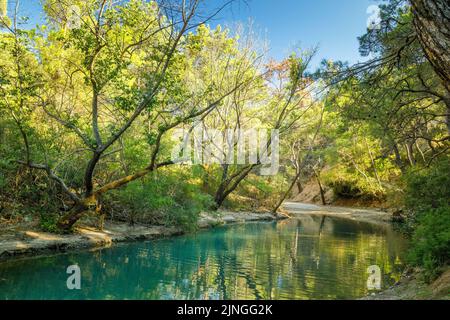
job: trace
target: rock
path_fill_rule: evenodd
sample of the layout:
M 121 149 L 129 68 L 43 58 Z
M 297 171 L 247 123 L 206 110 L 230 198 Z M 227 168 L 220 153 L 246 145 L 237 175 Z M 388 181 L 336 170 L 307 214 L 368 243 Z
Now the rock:
M 392 221 L 395 222 L 401 223 L 404 222 L 405 219 L 403 213 L 404 213 L 403 209 L 393 209 L 392 212 L 390 212 L 392 216 Z

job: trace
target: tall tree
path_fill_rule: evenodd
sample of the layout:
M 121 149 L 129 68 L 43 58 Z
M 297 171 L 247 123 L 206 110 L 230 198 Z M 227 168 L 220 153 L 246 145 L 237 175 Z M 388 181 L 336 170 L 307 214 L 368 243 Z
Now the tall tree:
M 252 64 L 243 66 L 237 60 L 223 64 L 215 70 L 214 77 L 196 86 L 189 86 L 189 82 L 197 77 L 196 70 L 202 67 L 200 42 L 197 56 L 187 57 L 184 46 L 189 32 L 206 22 L 226 6 L 230 0 L 207 17 L 196 14 L 202 0 L 168 2 L 161 6 L 152 1 L 148 2 L 133 0 L 118 4 L 103 0 L 77 1 L 78 11 L 70 13 L 72 6 L 64 2 L 50 0 L 45 2 L 45 9 L 49 19 L 48 28 L 42 29 L 42 36 L 34 43 L 23 46 L 14 45 L 25 33 L 14 24 L 11 28 L 5 21 L 2 25 L 10 31 L 11 36 L 2 35 L 14 44 L 8 47 L 12 57 L 8 61 L 9 73 L 5 73 L 5 82 L 17 85 L 3 87 L 2 103 L 26 108 L 48 125 L 46 135 L 53 135 L 53 139 L 47 139 L 48 144 L 41 142 L 35 144 L 35 148 L 44 149 L 44 153 L 35 157 L 28 142 L 35 133 L 24 130 L 24 121 L 18 118 L 16 122 L 24 137 L 25 153 L 19 162 L 27 167 L 45 172 L 60 188 L 72 202 L 74 208 L 61 218 L 58 225 L 61 229 L 68 230 L 88 211 L 100 207 L 101 195 L 143 177 L 156 169 L 173 164 L 172 160 L 160 159 L 162 139 L 171 129 L 191 121 L 216 108 L 222 100 L 247 83 L 248 78 L 242 76 Z M 104 162 L 120 149 L 121 139 L 134 129 L 137 123 L 148 127 L 147 137 L 149 157 L 147 165 L 130 173 L 104 180 Z M 78 185 L 62 176 L 58 171 L 61 167 L 58 163 L 64 160 L 70 163 L 81 159 L 77 164 L 84 167 L 82 182 Z M 31 78 L 22 76 L 24 71 L 29 72 L 31 68 L 23 68 L 25 57 L 39 65 L 42 72 L 38 86 L 33 84 L 31 90 L 25 91 L 22 82 Z M 230 54 L 224 53 L 223 59 L 232 58 Z M 56 151 L 50 140 L 59 145 Z M 14 94 L 19 89 L 25 94 Z M 39 94 L 35 95 L 36 87 L 40 89 Z M 33 100 L 23 98 L 30 96 Z
M 287 136 L 295 129 L 298 122 L 302 120 L 305 115 L 315 103 L 311 97 L 312 81 L 308 74 L 307 70 L 316 50 L 306 50 L 299 53 L 294 53 L 287 59 L 279 63 L 272 61 L 267 65 L 266 78 L 266 85 L 269 95 L 260 111 L 258 116 L 259 122 L 263 124 L 263 128 L 270 130 L 278 130 L 280 138 Z M 230 194 L 235 191 L 240 184 L 256 169 L 261 167 L 264 163 L 259 156 L 256 163 L 235 166 L 232 172 L 230 166 L 224 166 L 222 172 L 220 182 L 214 196 L 217 209 L 221 206 Z M 266 147 L 267 153 L 272 147 L 272 141 L 270 137 L 267 140 Z M 239 115 L 239 121 L 243 121 L 244 115 Z
M 448 0 L 410 0 L 414 15 L 414 24 L 417 35 L 426 56 L 434 68 L 436 72 L 441 78 L 450 95 L 450 4 Z

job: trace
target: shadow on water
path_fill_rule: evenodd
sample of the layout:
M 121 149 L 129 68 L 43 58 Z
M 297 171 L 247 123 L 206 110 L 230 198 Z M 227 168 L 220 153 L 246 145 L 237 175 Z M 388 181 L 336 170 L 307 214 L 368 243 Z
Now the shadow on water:
M 364 296 L 367 292 L 367 267 L 377 265 L 382 269 L 382 287 L 387 287 L 399 279 L 402 268 L 402 254 L 405 250 L 405 240 L 388 226 L 382 226 L 333 217 L 305 215 L 299 218 L 269 223 L 250 223 L 217 228 L 191 235 L 156 241 L 118 245 L 107 249 L 5 262 L 0 265 L 0 299 L 351 299 Z M 81 290 L 68 290 L 66 284 L 66 267 L 77 263 L 81 270 Z

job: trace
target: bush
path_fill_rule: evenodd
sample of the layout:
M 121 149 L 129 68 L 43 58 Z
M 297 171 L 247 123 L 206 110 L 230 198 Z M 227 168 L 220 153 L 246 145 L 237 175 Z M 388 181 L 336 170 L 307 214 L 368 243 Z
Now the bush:
M 290 182 L 284 175 L 268 176 L 259 176 L 255 174 L 249 174 L 247 178 L 241 182 L 234 192 L 228 196 L 223 205 L 228 209 L 238 211 L 264 211 L 273 209 L 288 188 Z
M 58 217 L 56 215 L 46 214 L 41 214 L 40 217 L 39 223 L 40 227 L 43 231 L 52 233 L 56 233 L 60 232 L 59 228 L 57 226 Z
M 407 207 L 418 213 L 427 211 L 428 210 L 450 205 L 450 157 L 445 157 L 431 167 L 420 170 L 416 169 L 406 175 L 406 186 L 407 184 L 405 199 Z
M 153 175 L 143 180 L 131 183 L 124 188 L 112 193 L 106 201 L 111 203 L 117 202 L 118 210 L 119 214 L 114 215 L 115 218 L 124 219 L 131 223 L 138 222 L 148 224 L 158 224 L 170 226 L 179 226 L 186 230 L 194 230 L 197 226 L 197 222 L 199 215 L 202 210 L 207 210 L 211 207 L 213 202 L 212 197 L 206 194 L 202 193 L 199 186 L 191 181 L 189 175 L 185 174 L 180 171 L 171 171 L 167 170 L 163 174 Z M 111 204 L 109 210 L 111 215 Z
M 430 281 L 434 279 L 439 273 L 439 268 L 449 263 L 450 257 L 450 205 L 436 209 L 434 209 L 422 214 L 417 220 L 417 226 L 414 232 L 412 240 L 412 247 L 409 253 L 409 259 L 412 265 L 423 267 L 424 269 L 425 280 Z
M 407 223 L 412 231 L 412 245 L 409 254 L 411 264 L 424 268 L 424 274 L 427 281 L 430 281 L 438 275 L 441 267 L 449 263 L 450 251 L 450 163 L 449 157 L 445 157 L 431 167 L 413 171 L 406 175 L 406 185 L 405 204 L 412 214 L 409 217 Z
M 366 200 L 381 200 L 385 198 L 385 190 L 379 186 L 375 178 L 368 176 L 367 179 L 363 177 L 359 174 L 353 173 L 341 167 L 336 167 L 332 169 L 326 170 L 322 173 L 322 183 L 332 188 L 335 196 L 338 198 L 359 199 Z

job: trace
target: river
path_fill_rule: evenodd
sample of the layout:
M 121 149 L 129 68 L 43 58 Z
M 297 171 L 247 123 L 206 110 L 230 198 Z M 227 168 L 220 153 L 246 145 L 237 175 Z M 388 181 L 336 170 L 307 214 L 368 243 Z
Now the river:
M 104 249 L 6 261 L 0 264 L 0 299 L 354 299 L 367 295 L 368 267 L 374 265 L 380 267 L 382 287 L 386 288 L 399 279 L 403 265 L 403 256 L 406 246 L 406 241 L 388 225 L 381 225 L 334 217 L 304 214 L 297 218 L 274 222 L 259 222 L 224 226 L 192 234 L 154 241 L 120 244 Z M 69 275 L 65 272 L 69 265 L 78 265 L 81 273 L 81 289 L 68 290 L 66 282 Z

